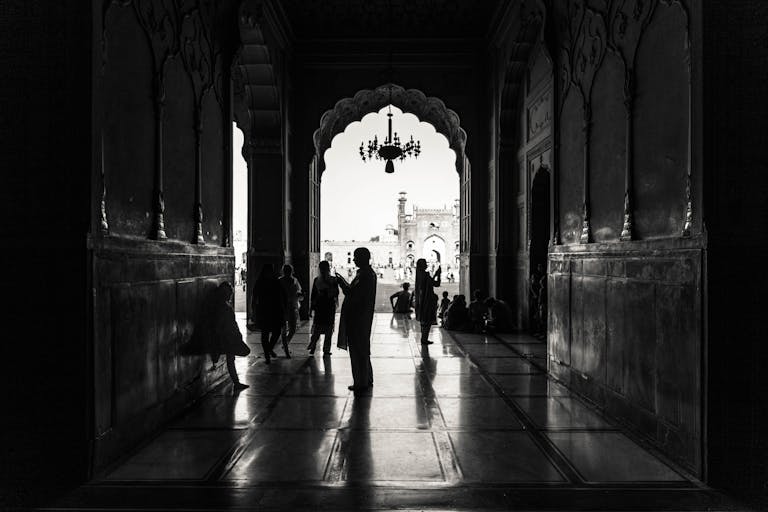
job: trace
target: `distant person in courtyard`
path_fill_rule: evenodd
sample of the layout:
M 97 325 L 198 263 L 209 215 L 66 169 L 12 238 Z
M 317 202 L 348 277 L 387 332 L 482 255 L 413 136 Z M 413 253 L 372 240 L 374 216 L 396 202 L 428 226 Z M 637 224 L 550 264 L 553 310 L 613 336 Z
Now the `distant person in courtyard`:
M 205 299 L 201 308 L 201 313 L 195 326 L 193 334 L 189 342 L 183 349 L 183 353 L 190 354 L 209 354 L 213 365 L 218 361 L 221 354 L 225 355 L 227 369 L 233 384 L 233 390 L 237 392 L 250 386 L 242 384 L 239 380 L 234 362 L 235 356 L 246 356 L 250 353 L 250 349 L 244 342 L 240 331 L 235 319 L 235 314 L 230 302 L 233 295 L 233 287 L 229 282 L 224 282 L 211 291 Z
M 438 316 L 441 320 L 441 324 L 444 325 L 445 321 L 446 312 L 451 303 L 448 292 L 444 291 L 442 294 L 442 299 L 440 303 L 439 311 Z
M 438 266 L 433 277 L 428 271 L 427 261 L 421 257 L 417 262 L 416 268 L 415 295 L 414 299 L 415 305 L 416 318 L 419 322 L 421 326 L 421 343 L 427 345 L 433 343 L 428 338 L 431 326 L 436 323 L 436 318 L 438 306 L 438 298 L 433 289 L 440 286 L 441 268 Z
M 246 290 L 247 276 L 247 271 L 245 266 L 243 266 L 242 268 L 241 266 L 240 274 L 242 289 L 244 291 Z
M 370 252 L 366 247 L 356 248 L 353 255 L 354 262 L 359 268 L 356 276 L 350 284 L 341 276 L 337 274 L 340 286 L 345 296 L 341 311 L 340 325 L 338 337 L 338 346 L 348 348 L 352 367 L 353 383 L 349 388 L 357 393 L 373 387 L 373 378 L 370 357 L 370 341 L 375 304 L 377 277 L 370 264 Z
M 395 293 L 390 296 L 390 301 L 394 313 L 410 314 L 412 307 L 412 296 L 409 291 L 410 283 L 406 282 L 402 284 L 402 290 Z
M 470 318 L 472 332 L 481 333 L 485 331 L 485 323 L 488 313 L 488 309 L 483 300 L 482 294 L 480 290 L 475 290 L 473 294 L 473 300 L 469 305 L 469 320 Z
M 286 302 L 285 294 L 276 274 L 272 264 L 266 263 L 262 268 L 254 288 L 252 306 L 257 325 L 261 331 L 261 341 L 266 364 L 270 364 L 271 357 L 277 357 L 273 350 L 281 335 L 284 327 L 286 314 L 285 310 Z M 285 357 L 290 357 L 286 344 L 284 342 Z
M 293 267 L 286 263 L 283 267 L 283 274 L 279 279 L 280 284 L 283 289 L 285 300 L 285 317 L 286 323 L 284 328 L 282 341 L 286 357 L 290 359 L 290 354 L 288 349 L 288 345 L 292 339 L 296 332 L 299 319 L 299 303 L 303 298 L 303 292 L 300 284 L 298 280 L 293 274 Z
M 337 278 L 331 275 L 329 261 L 320 261 L 319 266 L 319 275 L 313 281 L 310 298 L 310 316 L 314 314 L 310 340 L 308 347 L 310 354 L 314 354 L 319 337 L 324 336 L 323 355 L 331 355 L 331 339 L 334 331 L 335 317 L 338 302 L 339 286 Z
M 486 323 L 486 331 L 490 333 L 507 333 L 513 331 L 513 312 L 510 306 L 504 301 L 490 297 L 485 300 L 485 304 L 488 309 L 488 317 Z

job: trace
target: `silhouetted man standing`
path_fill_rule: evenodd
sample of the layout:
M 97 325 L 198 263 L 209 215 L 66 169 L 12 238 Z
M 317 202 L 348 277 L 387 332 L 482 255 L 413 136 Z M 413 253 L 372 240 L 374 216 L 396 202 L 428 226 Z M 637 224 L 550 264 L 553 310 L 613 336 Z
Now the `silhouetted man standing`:
M 370 360 L 370 340 L 375 303 L 377 277 L 370 264 L 370 251 L 366 248 L 357 248 L 354 252 L 353 261 L 359 268 L 356 276 L 351 283 L 347 283 L 338 273 L 336 274 L 345 297 L 341 312 L 339 336 L 341 345 L 346 342 L 350 356 L 354 384 L 348 389 L 359 391 L 372 387 L 373 383 L 372 370 Z

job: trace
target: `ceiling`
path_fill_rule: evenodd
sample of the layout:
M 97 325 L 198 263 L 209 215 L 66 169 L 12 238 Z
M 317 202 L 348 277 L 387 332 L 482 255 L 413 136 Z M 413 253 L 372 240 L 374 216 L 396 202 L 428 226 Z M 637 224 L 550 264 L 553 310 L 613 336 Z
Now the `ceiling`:
M 485 36 L 501 0 L 282 0 L 280 4 L 288 19 L 294 36 L 297 40 L 318 39 L 371 39 L 392 38 L 427 39 L 452 38 L 480 38 Z

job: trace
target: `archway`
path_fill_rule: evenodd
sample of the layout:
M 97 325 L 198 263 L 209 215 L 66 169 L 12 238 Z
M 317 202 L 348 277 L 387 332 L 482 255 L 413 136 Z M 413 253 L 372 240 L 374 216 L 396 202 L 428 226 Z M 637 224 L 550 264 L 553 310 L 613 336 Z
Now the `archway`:
M 405 114 L 412 114 L 420 123 L 427 123 L 447 140 L 447 145 L 456 156 L 451 165 L 456 169 L 458 180 L 456 194 L 444 197 L 438 216 L 444 209 L 450 219 L 437 222 L 441 227 L 432 226 L 424 229 L 434 232 L 441 229 L 450 232 L 455 227 L 455 240 L 448 235 L 451 239 L 448 245 L 443 241 L 436 253 L 429 252 L 430 259 L 437 261 L 437 253 L 443 265 L 452 268 L 454 277 L 468 277 L 469 273 L 465 268 L 469 261 L 470 210 L 469 175 L 470 170 L 465 151 L 467 135 L 460 125 L 459 115 L 445 106 L 441 99 L 426 96 L 423 92 L 413 89 L 407 89 L 394 84 L 386 84 L 374 89 L 358 91 L 353 97 L 342 99 L 321 117 L 320 126 L 313 135 L 315 155 L 310 165 L 310 237 L 310 262 L 318 259 L 321 252 L 321 237 L 319 232 L 321 203 L 320 190 L 326 168 L 326 153 L 335 137 L 344 132 L 354 123 L 361 122 L 366 115 L 376 113 L 389 105 Z M 392 258 L 393 267 L 410 267 L 423 253 L 424 233 L 417 237 L 402 233 L 402 228 L 397 238 L 399 245 Z M 403 211 L 398 213 L 405 217 L 416 217 L 429 209 L 419 209 L 419 213 L 407 214 Z M 382 262 L 386 263 L 390 261 L 388 252 L 383 252 Z M 314 273 L 314 268 L 309 268 L 309 274 Z M 401 197 L 403 209 L 405 199 Z M 396 168 L 403 164 L 397 162 Z

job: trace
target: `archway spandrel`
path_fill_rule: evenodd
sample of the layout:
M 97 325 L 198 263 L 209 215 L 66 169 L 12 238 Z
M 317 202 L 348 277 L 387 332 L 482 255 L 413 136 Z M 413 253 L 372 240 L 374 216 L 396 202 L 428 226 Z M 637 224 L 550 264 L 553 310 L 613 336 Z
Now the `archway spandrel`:
M 461 164 L 467 139 L 466 132 L 460 127 L 460 118 L 457 113 L 447 108 L 441 99 L 427 96 L 422 91 L 415 89 L 406 89 L 394 84 L 385 84 L 374 89 L 362 90 L 355 93 L 353 97 L 340 99 L 331 110 L 325 111 L 320 120 L 320 127 L 312 134 L 317 155 L 323 155 L 330 148 L 333 138 L 345 130 L 350 123 L 361 120 L 367 114 L 374 113 L 391 104 L 406 113 L 414 114 L 419 120 L 433 125 L 437 132 L 445 136 L 450 146 L 457 154 L 457 170 L 461 173 Z

